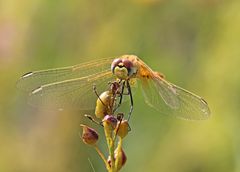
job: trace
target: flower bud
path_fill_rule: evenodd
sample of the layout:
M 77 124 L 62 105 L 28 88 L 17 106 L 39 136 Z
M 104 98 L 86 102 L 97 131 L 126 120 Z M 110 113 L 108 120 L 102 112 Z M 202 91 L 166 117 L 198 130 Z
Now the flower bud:
M 119 170 L 125 165 L 127 158 L 125 153 L 122 148 L 118 149 L 118 147 L 114 152 L 115 162 L 115 166 L 117 170 Z
M 111 157 L 109 155 L 107 161 L 107 162 L 110 168 L 111 167 L 112 167 Z
M 125 165 L 127 158 L 125 153 L 122 148 L 120 149 L 116 149 L 114 152 L 115 168 L 116 166 L 117 170 L 119 170 Z M 109 156 L 107 160 L 108 163 L 111 168 L 112 164 L 110 156 Z
M 103 124 L 106 138 L 110 138 L 112 137 L 112 133 L 115 128 L 116 128 L 117 124 L 117 119 L 112 115 L 106 115 L 103 120 L 102 122 Z
M 113 130 L 116 128 L 118 120 L 117 122 L 117 119 L 112 115 L 106 115 L 103 120 L 103 123 L 104 127 L 107 126 L 111 127 L 112 131 Z
M 127 120 L 122 120 L 124 121 L 118 121 L 118 127 L 116 127 L 115 131 L 114 131 L 117 135 L 123 139 L 128 133 L 129 129 L 129 125 Z
M 82 125 L 79 125 L 83 128 L 82 137 L 83 142 L 86 144 L 91 145 L 95 145 L 98 140 L 98 136 L 99 137 L 97 132 L 92 128 L 89 127 L 85 125 L 80 124 Z

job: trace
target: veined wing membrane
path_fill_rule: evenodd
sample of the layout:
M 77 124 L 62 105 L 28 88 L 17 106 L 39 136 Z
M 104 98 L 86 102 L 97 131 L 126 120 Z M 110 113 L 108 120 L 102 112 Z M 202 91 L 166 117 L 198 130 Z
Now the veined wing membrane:
M 206 102 L 200 97 L 186 90 L 159 78 L 158 78 L 154 80 L 146 80 L 142 81 L 143 91 L 143 95 L 144 93 L 146 103 L 154 108 L 160 112 L 161 114 L 173 116 L 179 118 L 190 120 L 200 120 L 207 119 L 210 115 L 210 110 Z M 171 99 L 165 101 L 163 96 L 162 98 L 162 93 L 161 89 L 163 88 L 163 86 L 165 91 L 170 92 L 169 94 L 171 95 Z M 165 103 L 172 101 L 177 102 L 178 106 L 174 106 L 174 107 L 168 104 Z M 164 84 L 166 82 L 169 84 Z
M 110 72 L 111 64 L 113 58 L 108 58 L 104 59 L 101 59 L 77 65 L 66 67 L 53 69 L 36 71 L 27 73 L 21 77 L 19 81 L 17 83 L 17 87 L 20 89 L 30 93 L 30 92 L 39 87 L 48 84 L 76 78 L 79 78 L 93 75 L 102 71 L 109 70 Z
M 155 83 L 158 90 L 158 94 L 161 96 L 163 101 L 169 106 L 174 109 L 175 109 L 179 108 L 180 104 L 179 100 L 176 96 L 176 91 L 172 84 L 169 83 L 164 80 L 157 77 L 155 77 L 156 82 Z
M 97 97 L 93 91 L 93 85 L 96 84 L 98 93 L 108 89 L 108 81 L 114 80 L 111 70 L 106 70 L 99 73 L 90 76 L 73 79 L 53 83 L 44 85 L 34 90 L 30 96 L 29 103 L 32 105 L 42 107 L 49 109 L 58 109 L 71 108 L 75 109 L 82 110 L 94 109 Z

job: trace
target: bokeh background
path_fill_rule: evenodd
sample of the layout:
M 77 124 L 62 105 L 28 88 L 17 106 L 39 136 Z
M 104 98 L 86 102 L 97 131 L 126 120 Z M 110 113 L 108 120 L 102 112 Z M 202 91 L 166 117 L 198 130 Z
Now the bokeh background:
M 67 66 L 98 58 L 116 56 L 124 54 L 136 54 L 154 69 L 163 72 L 169 81 L 194 92 L 205 98 L 208 102 L 212 112 L 211 119 L 204 121 L 188 121 L 180 120 L 161 115 L 146 105 L 140 90 L 134 95 L 135 107 L 131 120 L 131 126 L 132 130 L 124 141 L 124 148 L 128 159 L 123 171 L 128 172 L 143 172 L 147 171 L 160 172 L 240 172 L 240 166 L 240 69 L 240 0 L 181 0 L 125 0 L 121 1 L 95 0 L 50 1 L 46 0 L 12 0 L 6 1 L 0 0 L 0 172 L 56 172 L 93 172 L 92 165 L 96 171 L 105 171 L 104 166 L 100 158 L 92 148 L 83 144 L 79 137 L 80 123 L 88 123 L 80 113 L 45 111 L 28 106 L 16 86 L 16 82 L 23 73 L 34 70 Z M 101 127 L 90 124 L 101 133 L 100 149 L 106 150 L 106 144 L 103 139 Z

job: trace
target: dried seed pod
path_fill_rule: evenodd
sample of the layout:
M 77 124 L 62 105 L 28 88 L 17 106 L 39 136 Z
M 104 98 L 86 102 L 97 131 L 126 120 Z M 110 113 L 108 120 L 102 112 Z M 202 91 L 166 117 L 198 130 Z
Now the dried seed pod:
M 122 120 L 124 121 L 118 121 L 118 125 L 115 129 L 114 131 L 117 135 L 123 139 L 128 133 L 129 131 L 129 124 L 127 120 Z
M 79 125 L 83 128 L 82 137 L 82 139 L 85 144 L 91 145 L 95 145 L 98 140 L 99 137 L 97 132 L 92 128 L 89 127 L 85 125 L 80 124 L 82 125 Z

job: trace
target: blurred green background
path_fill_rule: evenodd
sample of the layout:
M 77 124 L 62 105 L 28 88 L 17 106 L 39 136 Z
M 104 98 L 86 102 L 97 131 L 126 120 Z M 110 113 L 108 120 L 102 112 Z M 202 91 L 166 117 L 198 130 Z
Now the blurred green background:
M 79 137 L 80 123 L 88 123 L 81 115 L 68 112 L 41 111 L 28 106 L 15 86 L 16 81 L 23 73 L 34 70 L 67 66 L 98 58 L 109 57 L 127 54 L 136 54 L 155 70 L 160 71 L 165 74 L 168 80 L 205 98 L 208 102 L 212 112 L 210 120 L 193 122 L 175 119 L 161 115 L 145 104 L 140 90 L 135 95 L 135 108 L 131 120 L 131 126 L 132 130 L 124 141 L 124 147 L 128 160 L 122 171 L 127 172 L 143 172 L 147 171 L 162 172 L 240 172 L 240 138 L 239 134 L 240 124 L 240 47 L 240 0 L 225 1 L 221 0 L 171 0 L 125 0 L 121 1 L 75 0 L 71 1 L 25 0 L 20 1 L 14 0 L 2 1 L 0 3 L 0 147 L 0 172 L 31 172 L 35 171 L 54 172 L 92 172 L 91 163 L 96 172 L 105 170 L 102 161 L 92 148 L 83 144 Z M 101 134 L 100 148 L 106 151 L 106 145 Z M 101 128 L 91 124 L 95 128 L 101 131 Z

